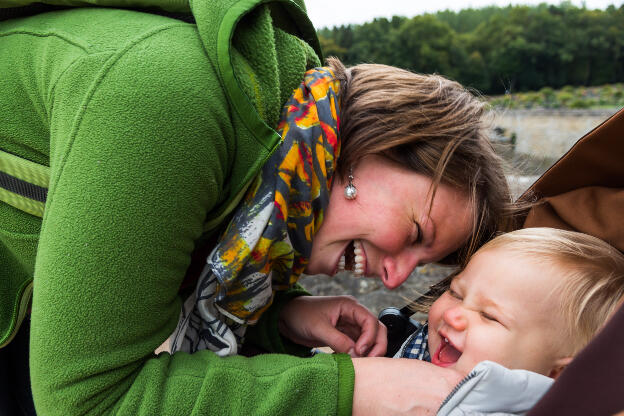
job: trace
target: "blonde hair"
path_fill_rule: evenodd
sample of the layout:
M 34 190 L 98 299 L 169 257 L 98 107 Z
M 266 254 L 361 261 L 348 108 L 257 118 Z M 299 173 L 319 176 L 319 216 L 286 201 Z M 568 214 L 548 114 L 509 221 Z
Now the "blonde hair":
M 513 211 L 512 199 L 504 173 L 502 160 L 495 152 L 486 134 L 485 115 L 485 103 L 458 83 L 437 75 L 421 75 L 390 66 L 374 64 L 360 64 L 347 69 L 337 58 L 329 58 L 327 62 L 340 82 L 340 120 L 341 154 L 336 170 L 343 180 L 351 168 L 368 155 L 382 156 L 417 173 L 433 178 L 430 201 L 434 198 L 437 186 L 441 183 L 462 191 L 469 197 L 473 208 L 472 238 L 446 262 L 463 263 L 473 251 L 499 231 L 508 228 L 509 213 Z
M 581 350 L 603 326 L 624 299 L 624 254 L 598 238 L 582 233 L 549 228 L 528 228 L 500 235 L 483 246 L 479 251 L 500 248 L 524 255 L 553 266 L 562 273 L 560 285 L 555 289 L 564 302 L 562 306 L 563 315 L 567 322 L 566 332 L 573 347 L 573 355 Z

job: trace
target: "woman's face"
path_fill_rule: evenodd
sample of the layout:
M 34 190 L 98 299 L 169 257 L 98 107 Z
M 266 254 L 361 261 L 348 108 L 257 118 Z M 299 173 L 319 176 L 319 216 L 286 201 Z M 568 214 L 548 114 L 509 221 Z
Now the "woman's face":
M 431 209 L 429 195 L 432 182 L 430 178 L 405 169 L 381 157 L 371 156 L 364 159 L 353 172 L 353 183 L 357 189 L 356 199 L 349 200 L 344 197 L 345 183 L 336 176 L 330 194 L 330 200 L 322 225 L 314 236 L 312 251 L 306 273 L 333 275 L 344 267 L 339 265 L 341 258 L 345 256 L 348 269 L 354 270 L 354 274 L 380 278 L 385 286 L 390 289 L 396 288 L 404 282 L 416 266 L 439 260 L 459 248 L 469 237 L 471 230 L 470 221 L 473 213 L 467 195 L 446 185 L 439 185 Z

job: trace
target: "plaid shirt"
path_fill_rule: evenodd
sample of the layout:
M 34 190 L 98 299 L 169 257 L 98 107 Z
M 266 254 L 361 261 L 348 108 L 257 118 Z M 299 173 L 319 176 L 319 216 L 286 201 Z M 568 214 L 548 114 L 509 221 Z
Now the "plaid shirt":
M 428 325 L 426 322 L 424 325 L 420 325 L 405 341 L 397 353 L 393 358 L 409 358 L 418 359 L 424 361 L 431 362 L 431 359 L 428 348 Z

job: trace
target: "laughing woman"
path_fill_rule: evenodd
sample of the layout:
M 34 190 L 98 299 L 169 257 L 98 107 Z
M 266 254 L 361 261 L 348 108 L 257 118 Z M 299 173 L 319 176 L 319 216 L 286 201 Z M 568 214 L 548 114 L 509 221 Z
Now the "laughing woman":
M 309 297 L 295 284 L 302 272 L 332 275 L 345 267 L 362 276 L 380 279 L 389 290 L 402 284 L 416 265 L 464 256 L 502 226 L 510 198 L 501 166 L 483 131 L 483 104 L 455 82 L 380 65 L 360 65 L 347 69 L 336 59 L 319 68 L 317 41 L 300 1 L 273 2 L 193 1 L 191 22 L 131 10 L 71 8 L 0 22 L 0 153 L 3 178 L 0 207 L 1 310 L 0 363 L 14 381 L 10 389 L 33 394 L 36 411 L 44 415 L 103 414 L 343 414 L 435 408 L 458 380 L 439 377 L 416 360 L 400 367 L 380 361 L 386 346 L 385 327 L 351 297 Z M 312 346 L 329 345 L 340 354 L 301 358 Z M 240 351 L 252 344 L 277 354 L 243 357 Z M 169 353 L 152 353 L 172 334 Z M 187 13 L 186 6 L 174 2 L 157 6 Z M 417 385 L 428 386 L 427 397 L 413 395 Z M 27 414 L 30 405 L 23 397 L 16 405 Z M 48 188 L 40 196 L 28 191 Z M 32 287 L 32 312 L 27 309 Z

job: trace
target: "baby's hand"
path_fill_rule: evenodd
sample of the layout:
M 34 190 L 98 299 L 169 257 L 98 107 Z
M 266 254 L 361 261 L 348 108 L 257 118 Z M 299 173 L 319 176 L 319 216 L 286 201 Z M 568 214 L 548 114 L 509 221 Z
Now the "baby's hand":
M 337 352 L 347 353 L 354 357 L 376 357 L 385 355 L 387 344 L 387 334 L 386 327 L 367 309 L 350 296 L 300 296 L 290 301 L 281 312 L 279 324 L 280 332 L 296 343 L 310 347 L 328 346 Z

